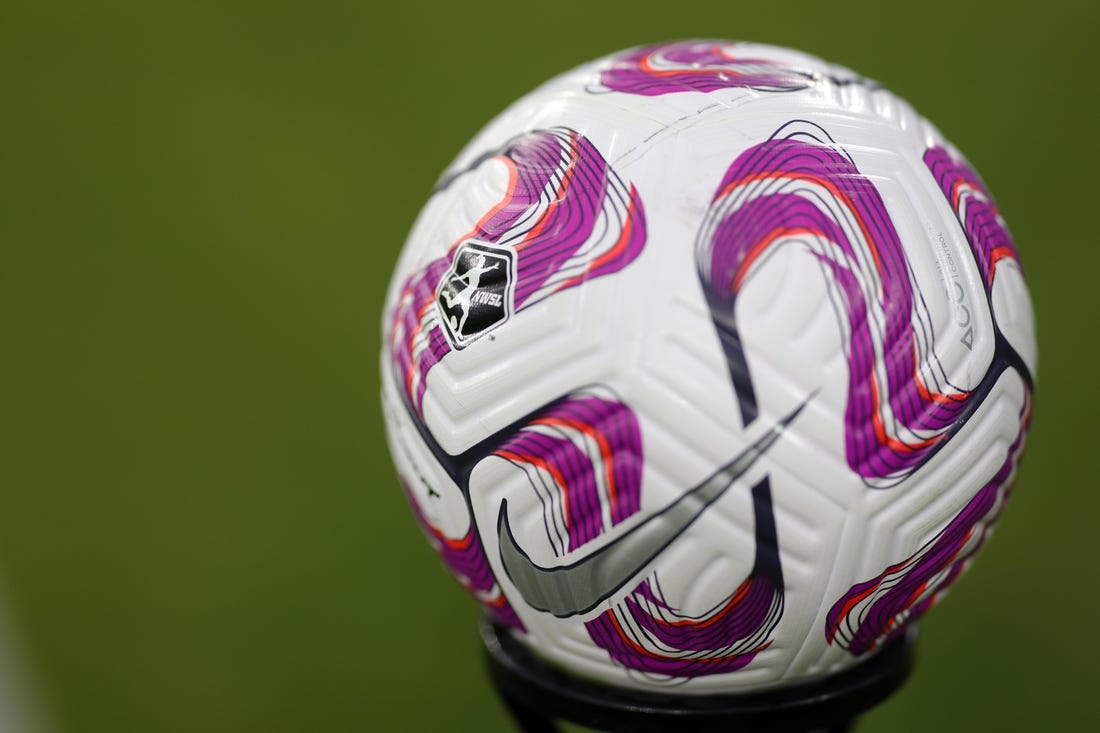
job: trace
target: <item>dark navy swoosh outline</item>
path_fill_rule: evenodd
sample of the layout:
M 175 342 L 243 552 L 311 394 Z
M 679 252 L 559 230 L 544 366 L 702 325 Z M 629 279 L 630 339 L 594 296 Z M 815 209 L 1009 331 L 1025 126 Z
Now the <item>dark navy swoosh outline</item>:
M 446 473 L 458 487 L 469 505 L 470 501 L 469 483 L 472 472 L 483 459 L 489 456 L 509 438 L 515 435 L 533 419 L 580 392 L 597 386 L 618 397 L 612 389 L 604 385 L 591 384 L 582 386 L 547 402 L 493 433 L 467 449 L 457 454 L 452 454 L 443 449 L 423 420 L 412 407 L 407 397 L 399 388 L 400 380 L 391 373 L 398 402 L 403 405 L 410 419 L 424 443 Z M 472 507 L 467 507 L 471 509 L 470 516 L 473 517 Z

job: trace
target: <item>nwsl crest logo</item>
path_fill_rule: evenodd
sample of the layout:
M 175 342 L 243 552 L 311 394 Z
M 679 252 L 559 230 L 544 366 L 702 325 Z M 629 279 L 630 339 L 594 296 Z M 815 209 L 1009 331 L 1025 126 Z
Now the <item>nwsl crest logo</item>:
M 441 280 L 436 297 L 436 305 L 447 336 L 456 349 L 462 348 L 507 320 L 512 315 L 514 299 L 514 254 L 512 250 L 468 240 L 456 249 L 451 265 Z

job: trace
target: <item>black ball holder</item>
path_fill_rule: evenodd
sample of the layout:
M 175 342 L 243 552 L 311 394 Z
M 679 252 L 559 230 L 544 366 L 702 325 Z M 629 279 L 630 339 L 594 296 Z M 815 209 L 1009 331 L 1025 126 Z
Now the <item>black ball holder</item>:
M 566 721 L 608 732 L 651 733 L 674 731 L 681 733 L 712 731 L 758 733 L 842 733 L 851 729 L 856 717 L 884 700 L 901 686 L 911 672 L 916 635 L 915 625 L 885 645 L 877 654 L 855 667 L 815 682 L 760 693 L 694 696 L 665 693 L 648 693 L 602 685 L 578 678 L 540 660 L 502 628 L 484 618 L 480 631 L 485 646 L 488 671 L 493 685 L 523 733 L 556 733 L 559 729 L 555 721 Z

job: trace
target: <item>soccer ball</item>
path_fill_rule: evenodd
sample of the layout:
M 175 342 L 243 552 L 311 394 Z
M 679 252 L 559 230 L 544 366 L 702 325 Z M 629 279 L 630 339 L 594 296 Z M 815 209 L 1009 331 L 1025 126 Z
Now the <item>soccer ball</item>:
M 964 158 L 902 99 L 848 70 L 782 47 L 720 41 L 686 41 L 633 49 L 578 67 L 526 95 L 483 129 L 443 174 L 409 235 L 390 286 L 383 315 L 382 393 L 391 452 L 415 516 L 448 567 L 493 619 L 537 656 L 588 680 L 634 689 L 700 693 L 744 692 L 816 680 L 857 665 L 930 609 L 973 560 L 1005 507 L 1028 430 L 1037 354 L 1030 301 L 1014 243 L 986 187 Z

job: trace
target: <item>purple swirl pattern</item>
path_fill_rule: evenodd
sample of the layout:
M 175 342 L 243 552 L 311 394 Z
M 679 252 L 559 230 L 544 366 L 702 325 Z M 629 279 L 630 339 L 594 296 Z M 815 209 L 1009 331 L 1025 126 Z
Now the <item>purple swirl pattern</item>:
M 736 671 L 744 667 L 771 644 L 771 635 L 783 611 L 783 591 L 768 574 L 754 572 L 728 596 L 703 614 L 692 616 L 681 613 L 667 601 L 661 592 L 656 574 L 645 580 L 612 609 L 585 624 L 594 643 L 608 650 L 615 660 L 629 669 L 673 677 L 690 678 Z
M 668 602 L 655 572 L 611 609 L 586 624 L 591 638 L 621 664 L 633 670 L 675 678 L 689 678 L 734 672 L 745 667 L 772 644 L 772 635 L 782 616 L 785 604 L 783 575 L 781 569 L 769 480 L 764 477 L 751 491 L 755 521 L 755 559 L 749 575 L 731 593 L 699 615 L 685 614 Z
M 813 76 L 808 72 L 797 70 L 779 61 L 740 55 L 735 43 L 713 41 L 709 42 L 685 41 L 643 47 L 614 57 L 609 68 L 600 73 L 600 84 L 608 90 L 644 96 L 653 96 L 690 91 L 707 92 L 729 88 L 750 88 L 763 91 L 792 91 L 805 88 L 813 82 Z
M 523 470 L 542 507 L 542 517 L 548 541 L 558 557 L 579 549 L 639 511 L 642 480 L 643 450 L 639 425 L 632 410 L 601 388 L 572 394 L 534 418 L 492 453 Z M 644 580 L 621 601 L 585 624 L 592 640 L 625 668 L 682 678 L 733 671 L 747 665 L 768 643 L 783 607 L 781 585 L 776 573 L 755 572 L 714 608 L 697 617 L 683 615 L 665 599 L 655 574 Z
M 854 586 L 834 604 L 827 615 L 825 637 L 829 644 L 836 644 L 857 657 L 877 648 L 903 631 L 906 626 L 931 608 L 942 594 L 967 568 L 990 534 L 1008 499 L 1023 450 L 1031 417 L 1031 399 L 1025 390 L 1025 402 L 1020 418 L 1020 433 L 1008 451 L 1004 462 L 992 477 L 942 531 L 910 557 L 885 569 L 880 575 Z
M 963 228 L 982 276 L 987 292 L 991 291 L 996 268 L 999 262 L 1006 259 L 1022 271 L 1017 250 L 1005 223 L 989 192 L 977 174 L 964 160 L 954 157 L 944 147 L 934 146 L 925 151 L 923 160 L 950 204 L 960 224 Z
M 908 267 L 904 249 L 879 192 L 821 127 L 798 120 L 782 127 L 770 139 L 747 150 L 726 171 L 701 228 L 696 248 L 697 266 L 720 331 L 737 333 L 733 302 L 757 266 L 779 247 L 792 244 L 803 248 L 823 265 L 846 339 L 850 376 L 844 426 L 847 464 L 871 487 L 894 486 L 930 459 L 957 429 L 967 412 L 975 407 L 971 393 L 952 387 L 934 354 L 934 342 L 928 316 Z
M 434 259 L 407 278 L 401 290 L 389 330 L 389 351 L 393 367 L 411 405 L 421 413 L 428 371 L 452 350 L 440 324 L 435 301 L 436 289 L 450 265 L 453 252 L 463 242 L 471 239 L 514 249 L 516 254 L 515 313 L 559 292 L 624 268 L 640 254 L 646 239 L 645 213 L 636 189 L 621 180 L 590 141 L 572 129 L 556 128 L 528 133 L 512 139 L 493 155 L 487 156 L 448 179 L 448 183 L 494 159 L 506 165 L 509 181 L 503 198 L 480 218 L 471 230 L 453 242 L 444 256 Z
M 555 553 L 560 556 L 579 548 L 638 511 L 643 460 L 640 428 L 634 414 L 626 405 L 595 392 L 579 392 L 552 406 L 532 420 L 494 451 L 495 455 L 523 469 L 542 504 L 544 525 Z
M 443 532 L 428 521 L 409 486 L 402 481 L 406 496 L 412 508 L 417 521 L 429 543 L 437 552 L 451 573 L 458 581 L 483 607 L 493 620 L 507 627 L 525 631 L 524 627 L 496 581 L 489 564 L 488 559 L 473 523 L 462 538 L 448 538 Z

